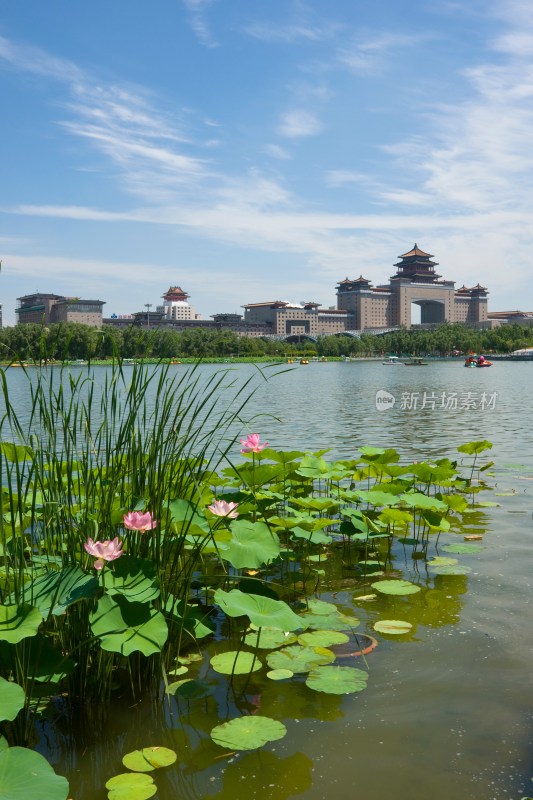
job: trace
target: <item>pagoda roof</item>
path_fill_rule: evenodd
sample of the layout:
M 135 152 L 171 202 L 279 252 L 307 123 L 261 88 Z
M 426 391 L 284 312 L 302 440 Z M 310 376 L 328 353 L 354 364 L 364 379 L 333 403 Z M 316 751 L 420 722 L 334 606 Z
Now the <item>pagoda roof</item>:
M 486 292 L 488 291 L 487 287 L 481 286 L 479 283 L 472 287 L 471 291 L 482 291 Z
M 412 249 L 406 253 L 397 257 L 402 258 L 406 258 L 416 256 L 420 256 L 428 258 L 433 258 L 433 255 L 425 252 L 418 247 L 417 243 L 415 243 Z

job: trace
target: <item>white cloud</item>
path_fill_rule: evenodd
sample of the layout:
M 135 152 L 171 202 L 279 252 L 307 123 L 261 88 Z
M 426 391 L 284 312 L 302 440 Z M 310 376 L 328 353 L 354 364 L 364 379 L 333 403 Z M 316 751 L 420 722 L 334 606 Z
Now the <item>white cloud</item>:
M 266 153 L 272 157 L 281 160 L 287 160 L 291 158 L 290 153 L 284 148 L 276 144 L 267 144 L 264 148 L 265 153 Z
M 322 124 L 314 113 L 302 109 L 295 109 L 285 113 L 282 118 L 277 130 L 280 135 L 287 138 L 299 138 L 311 136 L 319 134 L 323 128 Z
M 206 13 L 209 7 L 213 4 L 213 0 L 183 0 L 185 6 L 188 12 L 191 26 L 200 42 L 205 46 L 210 48 L 219 47 L 208 25 Z

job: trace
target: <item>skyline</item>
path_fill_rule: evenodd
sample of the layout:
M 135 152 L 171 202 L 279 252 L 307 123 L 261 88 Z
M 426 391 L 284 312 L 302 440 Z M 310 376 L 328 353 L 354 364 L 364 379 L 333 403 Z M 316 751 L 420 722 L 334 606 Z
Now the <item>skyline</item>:
M 316 301 L 323 307 L 335 306 L 335 284 L 362 274 L 376 285 L 388 282 L 399 256 L 417 244 L 435 256 L 442 277 L 471 287 L 479 282 L 489 287 L 489 311 L 533 308 L 533 288 L 529 280 L 532 239 L 533 20 L 525 0 L 470 1 L 467 8 L 451 0 L 332 1 L 326 11 L 319 1 L 275 0 L 267 5 L 243 0 L 164 0 L 155 11 L 135 0 L 79 6 L 60 0 L 52 6 L 29 0 L 4 6 L 0 18 L 0 83 L 6 111 L 2 123 L 0 226 L 0 293 L 5 325 L 15 324 L 15 298 L 37 291 L 105 300 L 104 316 L 127 314 L 159 303 L 168 286 L 181 285 L 203 318 L 215 313 L 242 313 L 243 304 L 271 300 Z

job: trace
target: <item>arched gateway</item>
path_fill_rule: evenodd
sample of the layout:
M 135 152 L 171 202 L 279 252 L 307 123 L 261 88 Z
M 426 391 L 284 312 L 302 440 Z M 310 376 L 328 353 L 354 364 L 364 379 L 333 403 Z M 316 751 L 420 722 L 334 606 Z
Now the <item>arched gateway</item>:
M 423 251 L 415 244 L 412 249 L 399 257 L 399 261 L 394 266 L 398 269 L 386 285 L 374 286 L 361 275 L 358 279 L 341 281 L 337 288 L 337 308 L 349 312 L 353 318 L 353 327 L 358 329 L 397 326 L 411 327 L 411 304 L 419 305 L 421 309 L 421 323 L 457 322 L 475 323 L 487 320 L 487 289 L 479 284 L 470 289 L 464 286 L 456 290 L 454 281 L 441 280 L 441 276 L 435 272 L 436 263 L 432 255 Z

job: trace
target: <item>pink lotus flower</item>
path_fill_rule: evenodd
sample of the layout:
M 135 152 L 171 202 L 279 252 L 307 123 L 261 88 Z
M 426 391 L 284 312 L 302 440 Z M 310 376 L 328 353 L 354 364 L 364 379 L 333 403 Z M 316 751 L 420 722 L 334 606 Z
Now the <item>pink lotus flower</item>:
M 104 563 L 118 559 L 123 553 L 122 549 L 123 545 L 122 541 L 116 536 L 113 540 L 106 540 L 102 542 L 98 541 L 94 542 L 92 538 L 88 538 L 87 542 L 84 545 L 85 550 L 91 555 L 97 558 L 93 566 L 98 570 L 103 569 Z
M 241 453 L 258 453 L 268 446 L 268 442 L 261 444 L 260 441 L 260 436 L 256 433 L 248 434 L 247 439 L 240 439 L 242 446 Z
M 223 517 L 236 518 L 240 515 L 236 510 L 239 505 L 233 501 L 227 502 L 223 500 L 215 500 L 208 508 L 214 515 Z
M 150 512 L 143 513 L 134 511 L 124 515 L 124 525 L 127 529 L 145 532 L 156 527 L 157 523 L 157 520 L 153 519 Z

